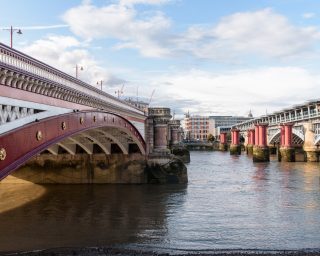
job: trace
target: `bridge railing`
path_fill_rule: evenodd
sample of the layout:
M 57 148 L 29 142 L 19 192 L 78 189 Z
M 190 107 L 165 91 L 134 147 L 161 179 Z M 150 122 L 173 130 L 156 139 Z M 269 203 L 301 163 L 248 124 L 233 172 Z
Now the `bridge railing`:
M 278 125 L 282 123 L 296 122 L 312 118 L 320 118 L 320 112 L 314 111 L 313 111 L 309 113 L 302 113 L 304 114 L 298 113 L 293 117 L 291 116 L 287 117 L 279 116 L 279 115 L 275 117 L 275 115 L 265 116 L 259 118 L 255 118 L 235 125 L 232 127 L 236 128 L 236 127 L 241 129 L 241 127 L 244 129 L 248 129 L 254 125 L 254 124 L 263 123 L 267 123 L 270 125 Z
M 107 102 L 116 106 L 130 110 L 140 114 L 144 113 L 139 109 L 126 102 L 121 100 L 90 85 L 63 72 L 44 63 L 25 54 L 0 43 L 0 62 L 9 65 L 27 72 L 50 80 L 68 87 L 82 92 L 99 99 Z

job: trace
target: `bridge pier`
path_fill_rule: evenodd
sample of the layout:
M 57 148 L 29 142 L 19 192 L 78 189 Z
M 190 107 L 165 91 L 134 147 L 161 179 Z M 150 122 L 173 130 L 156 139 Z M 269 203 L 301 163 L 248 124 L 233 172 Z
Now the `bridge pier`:
M 304 152 L 305 150 L 305 160 L 308 162 L 319 162 L 319 153 L 316 146 L 314 144 L 315 131 L 314 131 L 311 123 L 306 123 L 304 124 L 305 136 L 305 141 L 303 147 Z
M 236 129 L 232 129 L 231 132 L 231 139 L 232 141 L 230 147 L 230 154 L 233 155 L 240 155 L 241 153 L 241 146 L 239 140 L 239 134 L 240 130 Z
M 228 150 L 227 141 L 227 134 L 226 132 L 222 132 L 220 133 L 220 137 L 219 150 L 222 151 L 226 151 Z
M 247 156 L 248 155 L 252 155 L 253 153 L 253 146 L 255 143 L 255 131 L 254 129 L 250 129 L 247 131 L 248 137 L 248 143 L 246 147 Z
M 170 127 L 170 122 L 171 116 L 169 108 L 148 108 L 148 117 L 146 122 L 147 132 L 146 136 L 148 157 L 147 155 L 147 171 L 150 175 L 150 183 L 188 183 L 187 169 L 182 160 L 172 154 L 169 147 L 170 143 L 177 146 L 178 140 L 178 129 L 176 129 L 178 122 L 172 120 L 171 122 L 172 130 Z
M 171 120 L 169 123 L 170 138 L 170 143 L 171 153 L 178 157 L 179 158 L 185 163 L 189 163 L 190 161 L 190 153 L 188 149 L 184 146 L 181 144 L 182 140 L 180 126 L 180 120 Z
M 261 124 L 261 123 L 255 125 L 255 144 L 253 148 L 253 162 L 270 162 L 269 149 L 267 145 L 267 134 L 266 132 L 268 124 Z
M 289 123 L 287 124 L 285 124 L 281 125 L 280 136 L 280 144 L 281 142 L 280 152 L 278 152 L 278 159 L 279 161 L 290 162 L 295 162 L 295 149 L 292 144 L 292 130 L 293 124 Z

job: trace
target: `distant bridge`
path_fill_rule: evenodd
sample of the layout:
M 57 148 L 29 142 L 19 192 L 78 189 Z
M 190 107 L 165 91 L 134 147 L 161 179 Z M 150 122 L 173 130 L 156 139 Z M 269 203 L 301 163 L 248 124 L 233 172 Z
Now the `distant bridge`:
M 319 161 L 320 129 L 320 100 L 311 100 L 303 104 L 298 105 L 275 112 L 271 114 L 258 117 L 236 125 L 233 128 L 235 133 L 239 132 L 245 139 L 245 145 L 268 146 L 272 146 L 279 145 L 288 149 L 291 148 L 301 148 L 307 153 L 307 158 L 311 161 Z

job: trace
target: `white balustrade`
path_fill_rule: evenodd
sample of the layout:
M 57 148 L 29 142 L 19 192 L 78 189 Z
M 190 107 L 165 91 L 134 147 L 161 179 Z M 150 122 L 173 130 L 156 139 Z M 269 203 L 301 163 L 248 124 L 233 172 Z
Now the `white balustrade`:
M 26 55 L 16 51 L 0 43 L 0 58 L 1 62 L 15 67 L 38 76 L 60 84 L 70 88 L 84 93 L 115 106 L 138 113 L 138 114 L 142 114 L 144 112 L 123 101 L 118 99 L 111 95 L 101 91 L 96 88 L 54 68 L 49 66 Z

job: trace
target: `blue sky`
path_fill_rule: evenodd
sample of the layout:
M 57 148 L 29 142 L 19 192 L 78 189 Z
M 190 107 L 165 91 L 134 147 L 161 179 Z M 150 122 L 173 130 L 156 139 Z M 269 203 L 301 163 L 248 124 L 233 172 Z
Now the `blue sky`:
M 318 98 L 320 91 L 319 80 L 320 0 L 276 0 L 272 1 L 232 0 L 96 0 L 89 1 L 65 0 L 44 1 L 40 0 L 1 0 L 2 4 L 1 27 L 6 28 L 11 25 L 22 29 L 23 35 L 14 35 L 14 47 L 75 76 L 75 65 L 81 65 L 84 69 L 78 76 L 94 86 L 97 81 L 103 80 L 103 90 L 113 95 L 124 84 L 124 97 L 141 98 L 148 101 L 154 90 L 151 106 L 169 106 L 180 116 L 187 111 L 196 114 L 219 114 L 246 115 L 251 108 L 254 115 L 260 115 L 312 99 Z M 9 32 L 2 29 L 0 33 L 0 41 L 9 45 Z

